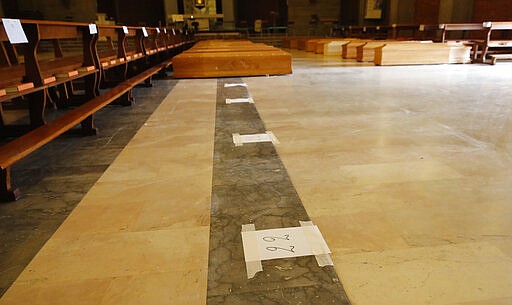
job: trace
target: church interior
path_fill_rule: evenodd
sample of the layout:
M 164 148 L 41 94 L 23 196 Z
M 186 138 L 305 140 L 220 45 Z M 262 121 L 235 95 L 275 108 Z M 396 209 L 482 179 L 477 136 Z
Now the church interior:
M 512 0 L 0 0 L 0 215 L 0 305 L 168 305 L 512 305 L 512 45 Z

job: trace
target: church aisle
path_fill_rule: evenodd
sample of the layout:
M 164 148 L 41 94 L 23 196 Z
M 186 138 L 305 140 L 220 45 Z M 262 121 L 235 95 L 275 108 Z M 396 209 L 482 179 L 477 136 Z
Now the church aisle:
M 247 98 L 251 97 L 251 91 L 242 86 L 224 87 L 225 85 L 241 83 L 240 79 L 219 79 L 217 100 L 213 170 L 211 222 L 209 249 L 208 282 L 207 305 L 271 305 L 275 304 L 342 305 L 349 305 L 348 299 L 333 266 L 320 267 L 313 255 L 261 261 L 262 270 L 249 279 L 244 255 L 261 255 L 261 249 L 255 249 L 248 254 L 242 244 L 241 230 L 243 225 L 253 224 L 256 230 L 276 229 L 300 226 L 298 221 L 311 221 L 277 153 L 273 142 L 247 143 L 236 147 L 233 142 L 233 134 L 250 135 L 265 133 L 266 129 L 253 103 L 226 103 L 226 99 Z M 277 238 L 290 241 L 287 246 L 274 247 L 272 236 L 263 253 L 296 254 L 302 247 L 288 234 Z
M 275 217 L 263 220 L 265 226 L 292 225 L 293 218 L 309 216 L 320 229 L 333 254 L 334 267 L 352 305 L 503 305 L 512 303 L 512 211 L 510 190 L 512 186 L 512 149 L 511 64 L 396 67 L 375 67 L 294 51 L 294 74 L 285 76 L 243 78 L 255 103 L 252 112 L 262 119 L 248 121 L 242 132 L 271 130 L 281 142 L 277 146 L 249 144 L 236 151 L 229 137 L 228 125 L 244 118 L 241 105 L 230 105 L 225 126 L 216 121 L 216 99 L 219 106 L 224 96 L 219 91 L 226 79 L 180 80 L 176 86 L 2 298 L 0 304 L 75 304 L 79 305 L 142 304 L 263 304 L 261 300 L 278 303 L 304 304 L 303 299 L 294 298 L 304 290 L 311 296 L 326 297 L 335 289 L 320 296 L 324 281 L 298 273 L 282 282 L 260 279 L 261 289 L 244 284 L 241 259 L 234 268 L 229 255 L 241 255 L 242 248 L 228 251 L 225 247 L 239 237 L 238 222 L 247 223 L 272 207 L 273 194 L 248 190 L 253 185 L 273 186 L 286 180 L 288 197 L 276 204 Z M 256 194 L 270 199 L 263 211 L 251 206 L 260 202 Z M 305 206 L 280 214 L 292 200 Z M 245 152 L 251 153 L 250 167 L 236 157 Z M 304 259 L 304 273 L 311 272 L 313 264 Z M 274 164 L 266 165 L 269 150 Z M 267 274 L 276 274 L 286 269 L 276 268 Z M 217 249 L 215 261 L 207 261 Z M 258 172 L 261 168 L 271 171 L 265 175 Z M 266 264 L 262 274 L 275 264 Z M 235 277 L 226 276 L 223 271 L 235 273 Z M 232 217 L 223 218 L 223 214 L 234 213 Z M 272 170 L 288 173 L 285 177 Z M 215 163 L 220 175 L 215 176 Z
M 41 250 L 3 297 L 0 304 L 186 304 L 195 305 L 204 303 L 206 292 L 210 206 L 216 89 L 216 80 L 180 81 L 57 231 Z

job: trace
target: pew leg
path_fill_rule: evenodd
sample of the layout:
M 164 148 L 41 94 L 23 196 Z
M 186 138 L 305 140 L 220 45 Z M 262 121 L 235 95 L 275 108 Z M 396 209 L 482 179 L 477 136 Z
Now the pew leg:
M 70 81 L 66 83 L 65 83 L 67 91 L 68 91 L 68 94 L 70 98 L 76 95 L 75 89 L 74 88 L 73 83 L 74 82 Z
M 97 96 L 98 96 L 96 92 L 97 77 L 96 74 L 92 74 L 85 77 L 85 96 L 89 99 L 91 99 Z
M 134 103 L 134 98 L 132 92 L 132 90 L 130 90 L 124 94 L 117 100 L 116 104 L 123 106 L 132 106 Z
M 30 125 L 33 127 L 38 127 L 44 125 L 45 123 L 44 115 L 46 104 L 47 88 L 34 93 L 29 96 L 29 109 Z
M 70 99 L 70 98 L 67 86 L 65 82 L 64 84 L 59 85 L 58 84 L 57 89 L 59 93 L 59 99 L 56 100 L 56 101 L 58 108 L 64 108 L 69 105 L 67 105 Z
M 168 78 L 167 77 L 167 73 L 165 68 L 163 69 L 161 69 L 158 73 L 159 78 L 164 79 Z
M 11 184 L 10 173 L 10 168 L 8 167 L 4 169 L 0 169 L 0 202 L 9 202 L 17 200 L 20 196 L 21 194 L 19 189 L 17 188 L 13 188 Z
M 57 109 L 57 102 L 59 99 L 59 97 L 56 91 L 56 89 L 55 87 L 51 87 L 49 88 L 48 89 L 48 97 L 49 101 L 52 105 L 54 109 Z
M 97 134 L 97 130 L 94 125 L 93 115 L 91 115 L 89 116 L 81 122 L 81 126 L 82 130 L 81 131 L 84 136 L 88 136 L 95 135 Z
M 94 96 L 99 96 L 100 94 L 100 85 L 102 78 L 102 74 L 101 72 L 97 72 L 95 76 L 94 92 Z
M 151 87 L 153 86 L 152 82 L 152 78 L 151 76 L 147 78 L 144 82 L 144 87 Z

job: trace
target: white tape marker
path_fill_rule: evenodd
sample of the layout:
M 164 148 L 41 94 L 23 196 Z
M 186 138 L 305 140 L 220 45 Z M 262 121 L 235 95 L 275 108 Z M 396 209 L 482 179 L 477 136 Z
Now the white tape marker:
M 329 255 L 331 252 L 317 226 L 313 225 L 311 221 L 301 222 L 301 227 L 293 227 L 255 231 L 254 224 L 243 225 L 241 232 L 248 279 L 254 277 L 257 272 L 262 271 L 261 260 L 267 260 L 285 258 L 290 258 L 314 255 L 319 266 L 333 265 L 332 261 Z
M 247 84 L 245 83 L 228 83 L 224 84 L 225 89 L 226 88 L 231 87 L 241 86 L 242 87 L 247 87 Z
M 322 267 L 329 265 L 332 266 L 333 262 L 329 254 L 327 253 L 331 253 L 330 249 L 326 254 L 324 251 L 325 250 L 324 246 L 327 247 L 327 245 L 322 235 L 317 226 L 314 225 L 312 221 L 298 221 L 304 229 L 306 237 L 309 241 L 312 246 L 313 252 L 318 265 Z
M 228 98 L 226 100 L 226 104 L 243 103 L 254 103 L 254 100 L 250 97 L 248 98 L 236 98 L 232 99 Z
M 243 232 L 255 231 L 255 224 L 247 224 L 242 226 L 242 235 L 244 250 L 244 252 L 246 263 L 247 276 L 249 279 L 254 277 L 257 272 L 263 271 L 261 260 L 259 259 L 257 249 L 255 248 L 247 248 L 247 252 L 252 253 L 247 255 L 246 253 L 246 247 L 253 247 L 258 244 L 255 238 L 254 240 L 254 236 L 244 236 Z
M 278 144 L 280 143 L 275 135 L 270 131 L 266 131 L 266 133 L 260 134 L 253 134 L 241 135 L 237 133 L 236 133 L 232 135 L 235 146 L 243 146 L 243 144 L 248 143 L 254 143 L 271 142 L 274 144 Z

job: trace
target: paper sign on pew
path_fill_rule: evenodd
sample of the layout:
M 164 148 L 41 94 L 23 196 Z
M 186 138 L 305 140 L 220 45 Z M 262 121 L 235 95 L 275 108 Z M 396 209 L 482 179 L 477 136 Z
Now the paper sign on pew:
M 143 35 L 144 37 L 148 37 L 148 35 L 147 31 L 145 27 L 140 28 L 142 29 Z
M 93 35 L 98 33 L 97 25 L 95 24 L 91 24 L 87 25 L 89 26 L 89 31 L 91 35 Z
M 9 40 L 11 44 L 28 43 L 28 40 L 26 36 L 20 21 L 19 19 L 14 19 L 2 18 L 2 23 L 3 25 Z
M 127 26 L 123 26 L 123 28 L 122 26 L 124 34 L 128 34 L 129 32 Z
M 173 27 L 172 31 L 173 35 L 176 35 L 175 29 Z
M 160 29 L 158 28 L 156 28 L 156 32 L 159 34 L 160 33 Z

